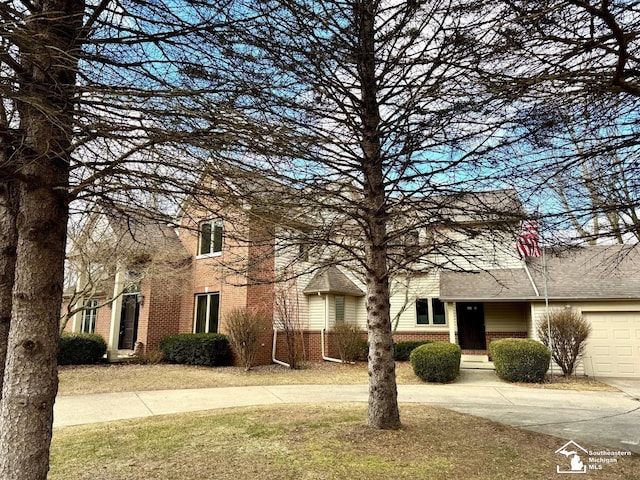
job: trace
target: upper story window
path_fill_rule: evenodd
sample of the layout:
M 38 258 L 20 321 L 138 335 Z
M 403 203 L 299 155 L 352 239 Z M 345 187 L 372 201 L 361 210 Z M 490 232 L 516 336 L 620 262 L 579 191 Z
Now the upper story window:
M 200 232 L 199 239 L 198 255 L 207 255 L 218 254 L 222 252 L 223 229 L 223 224 L 222 220 L 210 220 L 201 223 L 199 231 Z

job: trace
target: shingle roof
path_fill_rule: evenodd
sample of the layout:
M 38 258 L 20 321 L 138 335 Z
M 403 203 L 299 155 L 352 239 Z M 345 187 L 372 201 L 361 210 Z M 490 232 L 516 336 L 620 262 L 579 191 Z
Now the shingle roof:
M 546 287 L 549 299 L 555 300 L 574 299 L 590 300 L 605 299 L 640 299 L 640 247 L 615 245 L 617 246 L 595 246 L 575 248 L 560 252 L 548 251 L 545 260 L 548 273 Z M 542 257 L 528 259 L 527 263 L 532 279 L 538 290 L 537 295 L 524 269 L 498 270 L 479 272 L 442 272 L 440 279 L 440 295 L 443 300 L 492 300 L 497 301 L 520 300 L 531 300 L 544 298 L 544 282 Z
M 318 271 L 308 284 L 302 293 L 309 295 L 319 293 L 328 293 L 341 294 L 353 296 L 363 296 L 364 292 L 358 287 L 343 273 L 336 266 L 331 266 Z
M 172 227 L 154 220 L 130 214 L 126 215 L 109 211 L 106 215 L 122 249 L 133 254 L 143 254 L 152 255 L 165 254 L 175 260 L 187 259 L 191 256 L 179 239 Z

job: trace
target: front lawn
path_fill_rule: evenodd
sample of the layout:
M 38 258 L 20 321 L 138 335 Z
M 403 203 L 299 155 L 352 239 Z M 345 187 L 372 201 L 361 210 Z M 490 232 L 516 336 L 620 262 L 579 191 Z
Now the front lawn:
M 339 385 L 368 383 L 367 366 L 365 362 L 349 365 L 330 362 L 310 362 L 301 369 L 293 370 L 277 365 L 259 366 L 246 373 L 241 367 L 198 367 L 182 365 L 160 364 L 156 365 L 106 364 L 90 366 L 67 366 L 59 368 L 59 395 L 76 395 L 81 394 L 174 389 L 272 385 L 334 384 Z M 577 378 L 566 383 L 566 381 L 535 385 L 540 388 L 573 388 L 583 390 L 616 390 L 598 382 Z M 397 384 L 419 384 L 423 383 L 413 372 L 409 362 L 396 362 Z M 484 371 L 476 373 L 491 381 L 502 382 L 493 372 Z M 466 375 L 474 375 L 473 371 Z
M 309 405 L 285 405 L 245 408 L 149 418 L 138 420 L 59 429 L 54 431 L 49 479 L 126 480 L 168 479 L 173 480 L 210 479 L 344 480 L 435 479 L 477 479 L 508 480 L 557 478 L 556 465 L 568 464 L 563 456 L 553 453 L 566 442 L 557 438 L 498 424 L 487 420 L 434 407 L 407 405 L 401 407 L 404 428 L 396 431 L 378 431 L 366 426 L 366 405 L 342 404 L 329 406 Z M 610 479 L 640 479 L 640 457 L 622 457 L 616 465 L 604 465 L 602 471 L 588 472 L 589 476 Z

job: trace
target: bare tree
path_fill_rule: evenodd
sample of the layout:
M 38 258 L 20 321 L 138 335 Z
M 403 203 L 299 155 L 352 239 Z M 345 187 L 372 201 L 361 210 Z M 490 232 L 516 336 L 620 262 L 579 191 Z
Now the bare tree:
M 303 334 L 298 303 L 297 302 L 297 292 L 294 281 L 290 280 L 276 284 L 275 288 L 274 303 L 275 314 L 274 321 L 274 328 L 280 330 L 284 336 L 287 354 L 287 362 L 290 368 L 294 369 L 298 368 L 301 360 L 304 359 L 304 344 L 302 336 Z
M 96 198 L 116 209 L 122 204 L 145 206 L 150 217 L 197 189 L 195 182 L 204 169 L 205 146 L 214 151 L 234 142 L 231 130 L 242 122 L 233 113 L 235 93 L 225 78 L 224 51 L 226 47 L 227 4 L 192 1 L 176 2 L 49 0 L 37 2 L 14 0 L 0 3 L 0 89 L 2 96 L 0 115 L 0 165 L 2 244 L 2 327 L 0 331 L 0 352 L 6 352 L 0 409 L 0 479 L 45 479 L 47 474 L 53 407 L 57 386 L 56 351 L 63 283 L 67 218 Z M 217 80 L 209 79 L 205 89 L 192 75 L 204 64 L 219 66 Z M 10 330 L 6 339 L 5 293 L 12 289 Z M 216 106 L 205 116 L 200 104 L 204 101 Z M 11 275 L 11 253 L 15 250 L 15 275 Z M 10 235 L 14 217 L 18 234 Z
M 498 3 L 495 14 L 502 19 L 496 34 L 486 38 L 501 59 L 492 66 L 486 65 L 485 83 L 511 100 L 513 124 L 510 132 L 524 139 L 516 153 L 528 160 L 519 166 L 513 165 L 513 150 L 508 159 L 515 183 L 524 188 L 541 190 L 545 196 L 551 186 L 560 205 L 555 208 L 547 201 L 548 221 L 560 228 L 572 227 L 586 241 L 594 243 L 601 237 L 622 241 L 626 238 L 638 238 L 637 214 L 640 203 L 638 176 L 640 133 L 636 119 L 640 101 L 639 51 L 640 47 L 640 14 L 637 2 L 576 0 L 559 0 L 548 2 L 508 0 Z M 540 183 L 538 175 L 531 179 L 532 170 L 545 177 L 545 183 Z
M 397 271 L 436 269 L 446 265 L 482 263 L 478 253 L 466 248 L 465 241 L 477 234 L 480 225 L 500 228 L 522 215 L 505 197 L 499 204 L 485 201 L 488 197 L 467 195 L 469 191 L 501 186 L 500 177 L 484 155 L 496 146 L 491 138 L 499 132 L 500 121 L 489 93 L 480 90 L 474 66 L 484 58 L 483 44 L 474 40 L 473 29 L 484 28 L 485 17 L 468 2 L 441 0 L 434 2 L 272 0 L 263 3 L 246 2 L 242 10 L 251 21 L 231 39 L 251 62 L 242 63 L 236 71 L 236 82 L 248 84 L 245 115 L 262 120 L 264 128 L 245 149 L 246 155 L 235 158 L 247 171 L 258 172 L 289 187 L 281 192 L 279 205 L 296 205 L 298 228 L 278 229 L 288 243 L 310 246 L 320 265 L 340 265 L 361 276 L 365 285 L 369 343 L 369 424 L 377 428 L 397 428 L 399 424 L 390 310 L 390 277 Z M 420 255 L 407 255 L 406 240 L 418 233 Z M 215 74 L 204 68 L 203 77 Z M 474 221 L 459 222 L 463 215 Z

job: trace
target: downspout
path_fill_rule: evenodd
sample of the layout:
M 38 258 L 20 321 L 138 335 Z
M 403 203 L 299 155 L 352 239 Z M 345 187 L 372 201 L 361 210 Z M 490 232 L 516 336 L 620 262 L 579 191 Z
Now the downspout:
M 277 329 L 274 325 L 273 332 L 274 330 L 272 349 L 272 361 L 273 363 L 281 365 L 290 368 L 290 364 L 284 362 L 276 359 L 276 355 L 277 333 Z
M 325 351 L 325 332 L 329 327 L 329 295 L 325 293 L 325 327 L 321 331 L 321 349 L 322 359 L 326 361 L 334 362 L 339 363 L 343 363 L 342 360 L 326 356 Z M 320 292 L 317 293 L 320 295 Z

